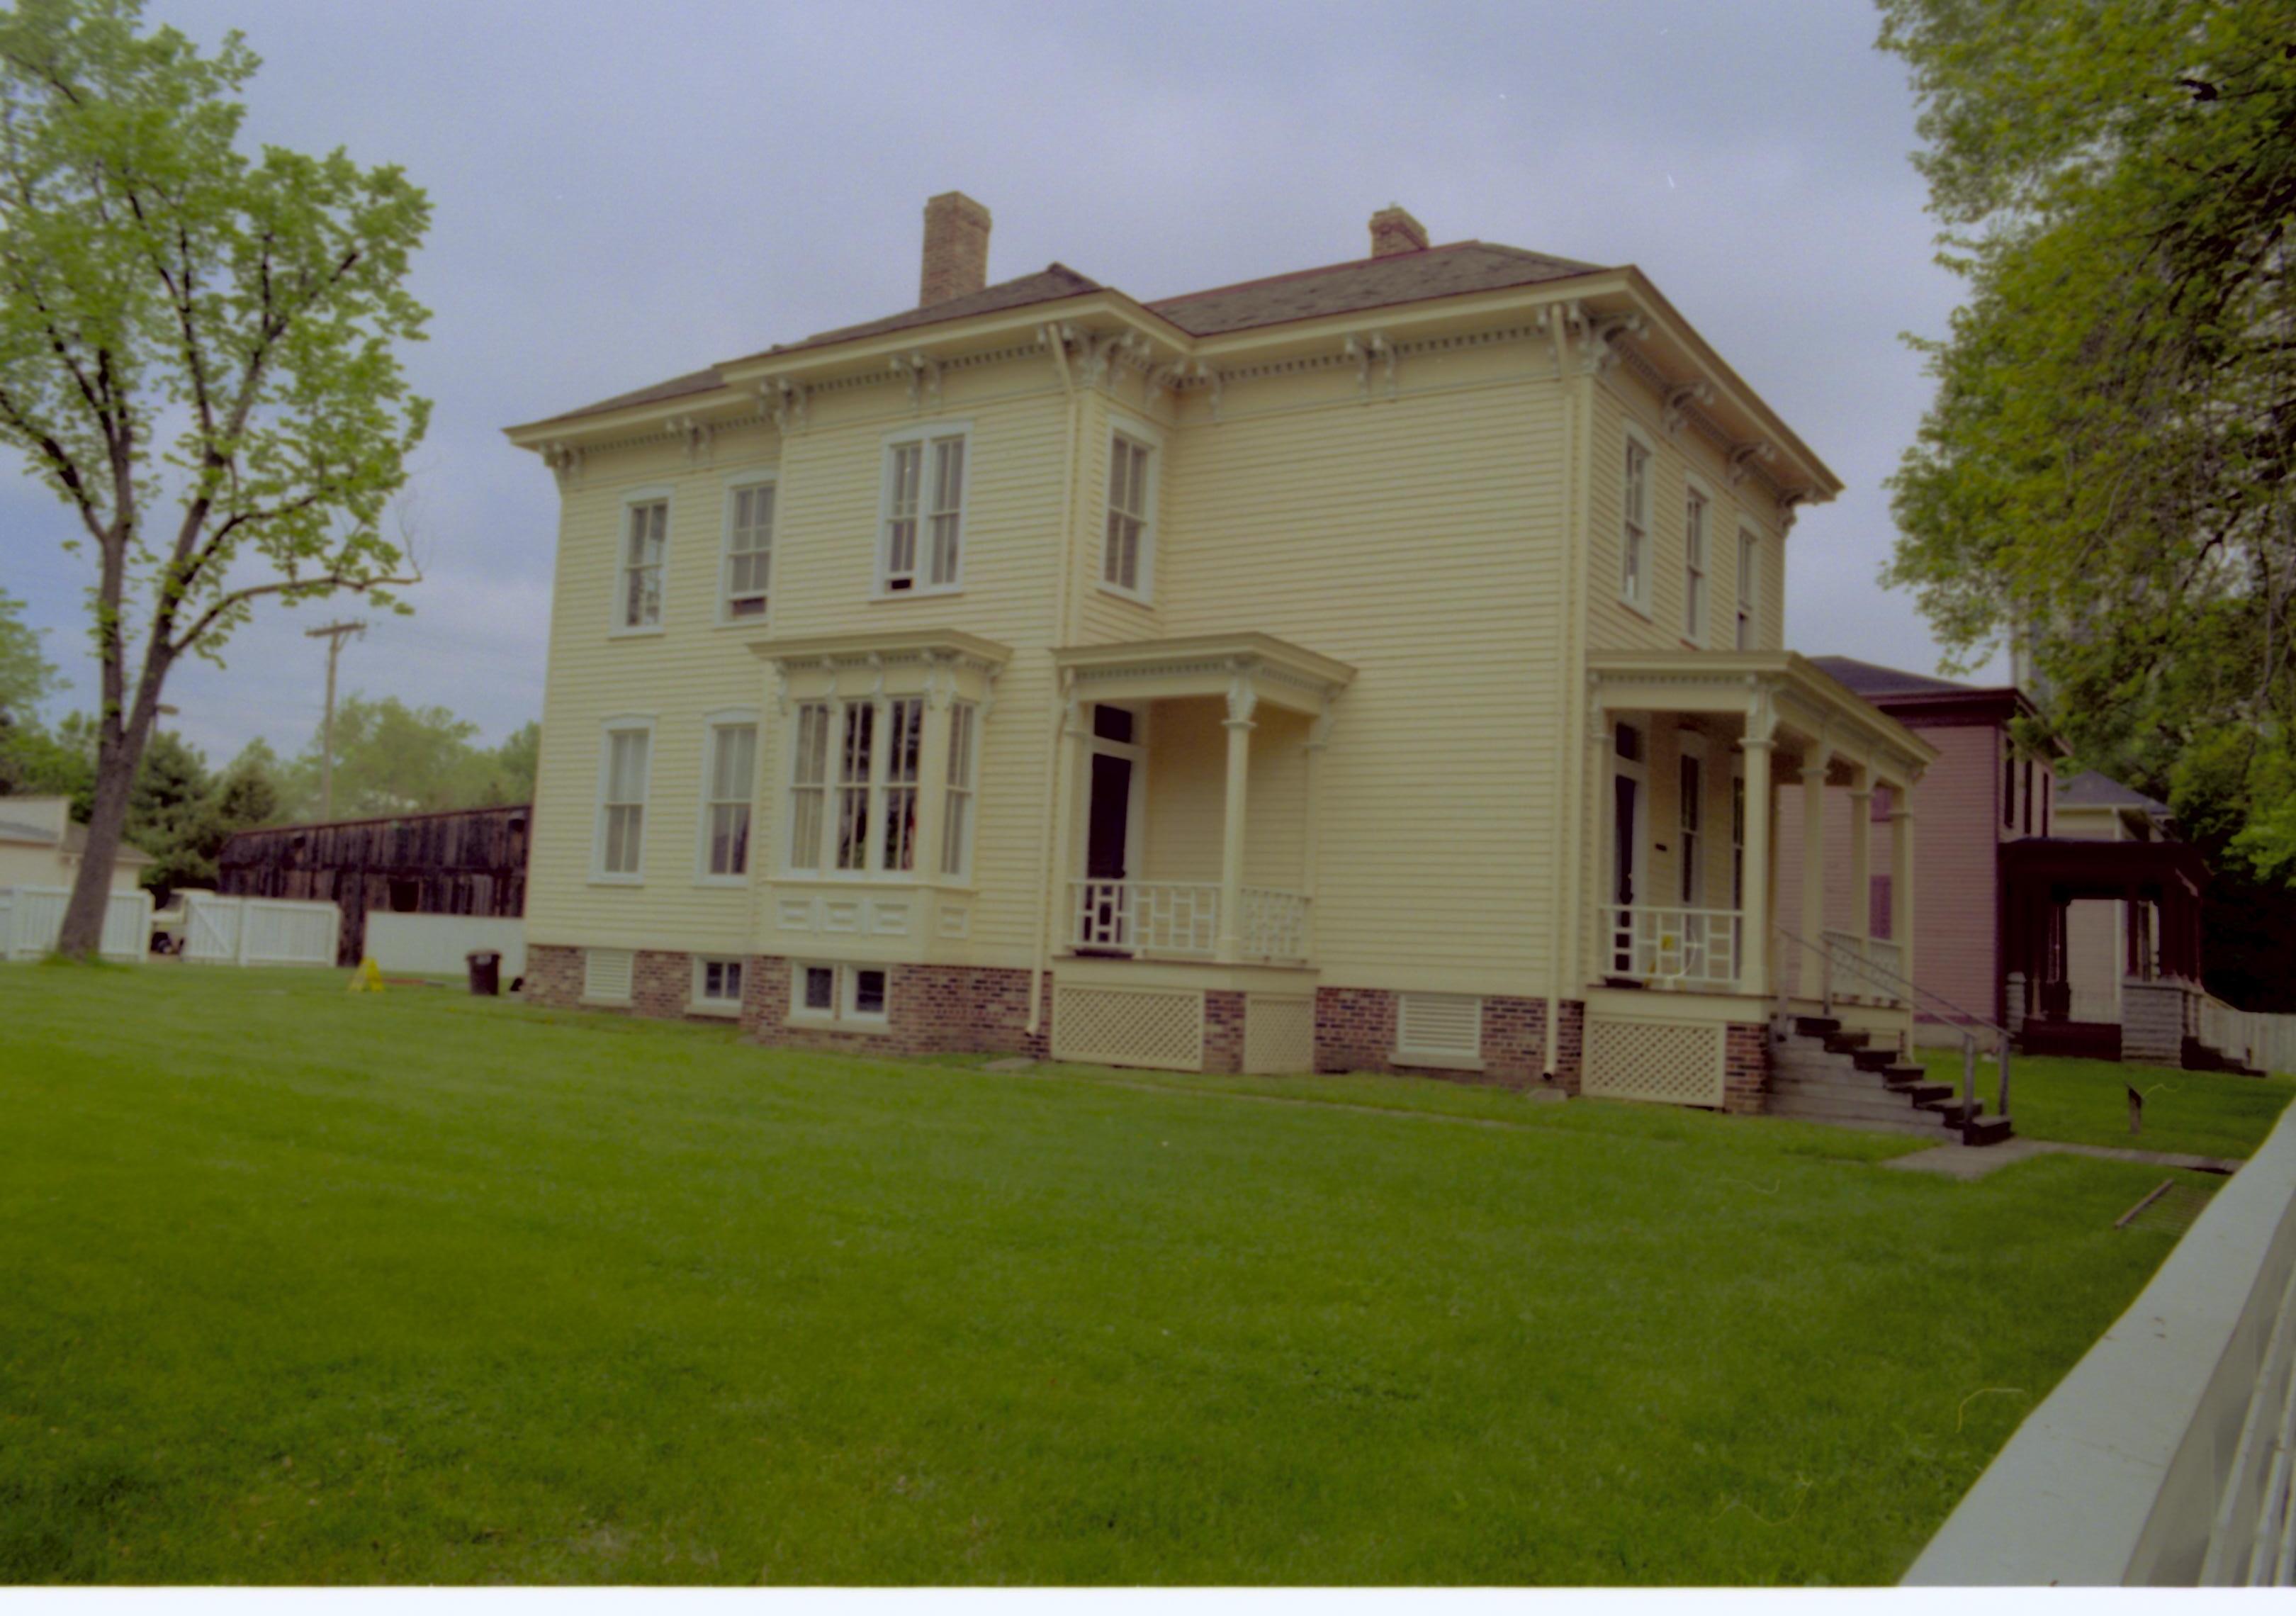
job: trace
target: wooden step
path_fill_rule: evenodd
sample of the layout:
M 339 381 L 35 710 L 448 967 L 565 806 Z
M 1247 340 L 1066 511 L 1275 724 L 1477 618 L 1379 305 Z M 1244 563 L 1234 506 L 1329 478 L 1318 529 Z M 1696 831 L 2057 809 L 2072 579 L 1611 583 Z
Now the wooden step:
M 1852 1060 L 1860 1069 L 1870 1071 L 1882 1071 L 1897 1063 L 1898 1055 L 1894 1048 L 1887 1046 L 1869 1046 L 1852 1051 Z
M 1981 1117 L 1984 1108 L 1982 1101 L 1972 1101 L 1965 1104 L 1957 1099 L 1918 1102 L 1918 1108 L 1934 1114 L 1947 1126 L 1957 1128 L 1977 1122 Z
M 1927 1080 L 1928 1068 L 1917 1063 L 1894 1063 L 1881 1069 L 1885 1079 L 1894 1084 L 1916 1084 Z
M 1840 1030 L 1841 1022 L 1833 1017 L 1799 1015 L 1794 1018 L 1794 1029 L 1800 1035 L 1808 1038 L 1816 1038 Z
M 1961 1132 L 1964 1144 L 1972 1146 L 1985 1146 L 2003 1143 L 2013 1136 L 2011 1120 L 2003 1117 L 1975 1120 L 1963 1126 Z
M 1831 1053 L 1848 1054 L 1865 1048 L 1871 1041 L 1871 1033 L 1837 1030 L 1824 1035 L 1823 1040 L 1824 1047 Z

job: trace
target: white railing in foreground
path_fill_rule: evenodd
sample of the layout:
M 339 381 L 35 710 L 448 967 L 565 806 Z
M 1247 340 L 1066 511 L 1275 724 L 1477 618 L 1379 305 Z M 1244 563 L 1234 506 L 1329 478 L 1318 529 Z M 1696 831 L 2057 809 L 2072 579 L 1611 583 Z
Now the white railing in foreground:
M 1934 1587 L 2209 1586 L 2286 1583 L 2296 1574 L 2285 1470 L 2296 1329 L 2296 1112 L 2292 1112 L 2208 1204 L 2135 1301 L 2023 1422 L 1911 1567 L 1906 1584 Z
M 1078 948 L 1145 956 L 1210 958 L 1218 942 L 1221 892 L 1218 883 L 1088 879 L 1072 882 L 1070 942 Z M 1279 889 L 1242 888 L 1238 949 L 1242 959 L 1263 961 L 1302 961 L 1308 956 L 1309 902 L 1304 896 Z
M 1741 912 L 1734 909 L 1613 904 L 1603 906 L 1603 920 L 1610 939 L 1611 973 L 1644 981 L 1727 989 L 1737 987 Z

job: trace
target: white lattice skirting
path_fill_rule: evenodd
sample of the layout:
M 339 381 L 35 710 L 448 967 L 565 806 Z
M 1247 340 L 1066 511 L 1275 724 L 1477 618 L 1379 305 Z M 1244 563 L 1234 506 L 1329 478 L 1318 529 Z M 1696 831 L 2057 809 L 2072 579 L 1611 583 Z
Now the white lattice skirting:
M 1590 1017 L 1585 1030 L 1583 1092 L 1589 1095 L 1700 1106 L 1720 1106 L 1724 1102 L 1726 1088 L 1726 1029 L 1718 1024 L 1659 1022 Z
M 1254 994 L 1247 997 L 1243 1060 L 1243 1069 L 1246 1073 L 1295 1074 L 1311 1071 L 1314 1064 L 1315 1001 L 1311 998 L 1276 997 Z
M 1201 991 L 1062 986 L 1055 982 L 1051 1053 L 1055 1060 L 1181 1070 L 1201 1070 L 1203 1062 L 1204 1011 Z

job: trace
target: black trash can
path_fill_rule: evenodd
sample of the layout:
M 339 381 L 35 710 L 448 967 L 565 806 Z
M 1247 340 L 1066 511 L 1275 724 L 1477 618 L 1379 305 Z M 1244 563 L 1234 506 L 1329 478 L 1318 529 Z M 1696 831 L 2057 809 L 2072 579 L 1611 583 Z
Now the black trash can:
M 501 956 L 499 951 L 480 950 L 466 954 L 470 993 L 474 996 L 494 997 L 500 993 L 499 978 Z

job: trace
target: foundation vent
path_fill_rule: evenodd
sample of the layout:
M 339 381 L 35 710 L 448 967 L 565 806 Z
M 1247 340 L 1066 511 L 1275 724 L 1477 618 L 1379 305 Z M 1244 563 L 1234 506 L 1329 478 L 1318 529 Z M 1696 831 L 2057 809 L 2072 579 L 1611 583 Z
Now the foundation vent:
M 634 954 L 627 949 L 585 948 L 584 953 L 584 979 L 582 998 L 589 1003 L 626 1004 L 632 998 Z
M 1474 1068 L 1480 1066 L 1481 998 L 1472 996 L 1409 992 L 1398 995 L 1397 1056 L 1406 1064 Z
M 1315 1000 L 1308 997 L 1255 995 L 1247 996 L 1243 1063 L 1246 1073 L 1293 1074 L 1310 1072 L 1314 1068 Z
M 1199 991 L 1061 986 L 1055 982 L 1051 1053 L 1055 1060 L 1180 1070 L 1201 1070 L 1203 1063 L 1203 995 Z
M 1585 1029 L 1583 1093 L 1588 1095 L 1699 1106 L 1721 1106 L 1725 1099 L 1726 1030 L 1722 1025 L 1617 1020 L 1590 1017 Z

